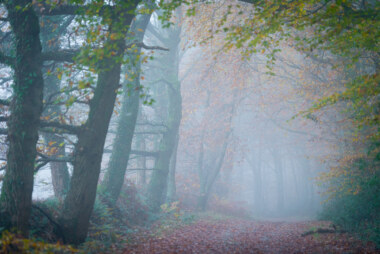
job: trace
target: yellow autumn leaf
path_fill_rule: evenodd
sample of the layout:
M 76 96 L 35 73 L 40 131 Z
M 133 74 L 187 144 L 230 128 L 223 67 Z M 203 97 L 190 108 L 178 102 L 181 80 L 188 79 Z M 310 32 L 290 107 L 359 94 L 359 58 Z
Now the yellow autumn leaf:
M 112 33 L 110 36 L 111 41 L 112 40 L 116 40 L 117 38 L 117 34 L 116 33 Z
M 48 141 L 48 146 L 52 146 L 53 144 L 58 143 L 54 141 L 50 141 L 49 143 Z

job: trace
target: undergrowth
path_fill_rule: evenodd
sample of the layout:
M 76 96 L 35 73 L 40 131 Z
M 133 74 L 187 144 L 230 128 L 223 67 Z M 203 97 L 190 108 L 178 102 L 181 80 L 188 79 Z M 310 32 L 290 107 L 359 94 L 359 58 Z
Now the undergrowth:
M 373 242 L 380 249 L 380 173 L 379 166 L 380 156 L 379 155 L 372 160 L 358 159 L 352 162 L 347 168 L 347 173 L 338 177 L 333 179 L 330 183 L 340 187 L 332 197 L 325 205 L 320 217 L 322 219 L 331 221 L 341 229 L 355 234 L 363 240 Z M 354 186 L 357 191 L 353 192 Z

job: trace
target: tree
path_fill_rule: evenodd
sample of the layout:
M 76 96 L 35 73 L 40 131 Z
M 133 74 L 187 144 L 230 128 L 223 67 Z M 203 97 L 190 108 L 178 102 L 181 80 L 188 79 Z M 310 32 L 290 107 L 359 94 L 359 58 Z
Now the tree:
M 170 162 L 175 163 L 172 159 L 175 155 L 177 146 L 179 128 L 182 116 L 182 107 L 181 84 L 179 77 L 180 48 L 181 22 L 181 10 L 177 9 L 175 13 L 176 21 L 176 25 L 166 31 L 166 36 L 155 33 L 155 35 L 169 50 L 168 54 L 164 55 L 160 60 L 165 63 L 167 67 L 163 71 L 159 81 L 165 85 L 168 101 L 167 108 L 167 112 L 165 124 L 165 130 L 160 141 L 159 146 L 158 156 L 155 163 L 155 169 L 152 174 L 148 187 L 148 202 L 152 211 L 159 211 L 161 205 L 165 202 L 166 198 L 168 181 L 168 177 L 170 169 Z M 172 180 L 174 179 L 172 175 Z
M 60 44 L 59 39 L 73 20 L 73 16 L 66 17 L 58 16 L 54 16 L 52 17 L 42 17 L 41 21 L 43 25 L 41 33 L 42 46 L 44 52 L 52 52 L 60 50 Z M 51 62 L 48 67 L 43 68 L 44 80 L 45 85 L 44 88 L 44 99 L 45 103 L 42 118 L 51 121 L 57 121 L 62 115 L 61 105 L 52 103 L 49 97 L 54 97 L 54 95 L 60 94 L 60 85 L 61 81 L 57 76 L 53 74 L 57 65 L 61 67 L 59 63 Z M 62 200 L 68 189 L 70 178 L 66 161 L 50 161 L 53 188 L 55 196 Z M 58 159 L 66 156 L 65 151 L 66 147 L 64 138 L 54 133 L 42 132 L 42 136 L 49 151 L 48 156 L 52 157 L 52 159 Z
M 116 133 L 112 150 L 112 152 L 105 178 L 102 184 L 105 189 L 101 190 L 105 193 L 108 202 L 113 206 L 114 206 L 120 194 L 121 189 L 124 182 L 124 178 L 131 150 L 132 142 L 138 114 L 140 97 L 140 91 L 142 88 L 140 84 L 140 65 L 141 47 L 138 47 L 138 50 L 132 48 L 128 56 L 128 60 L 127 71 L 125 76 L 129 83 L 124 90 L 124 95 Z M 129 31 L 131 39 L 129 41 L 132 43 L 142 43 L 145 31 L 151 17 L 151 13 L 137 17 Z
M 77 244 L 83 242 L 86 238 L 89 225 L 89 221 L 92 211 L 96 195 L 96 191 L 100 172 L 100 166 L 107 132 L 109 123 L 113 110 L 117 92 L 119 87 L 122 61 L 121 60 L 124 56 L 124 51 L 126 46 L 125 42 L 128 30 L 134 17 L 134 11 L 139 1 L 131 2 L 132 3 L 122 1 L 117 4 L 115 9 L 109 13 L 104 13 L 103 20 L 109 27 L 109 35 L 102 48 L 104 52 L 104 58 L 96 62 L 98 73 L 97 83 L 92 100 L 90 101 L 88 118 L 78 134 L 78 139 L 75 152 L 73 164 L 74 168 L 69 188 L 60 217 L 60 221 L 63 227 L 65 238 L 69 243 Z
M 2 55 L 2 62 L 11 66 L 14 70 L 14 84 L 12 101 L 10 108 L 11 114 L 8 124 L 8 134 L 9 146 L 7 156 L 7 166 L 2 188 L 1 199 L 2 212 L 1 219 L 1 225 L 7 228 L 11 228 L 15 227 L 27 236 L 28 232 L 29 218 L 31 209 L 35 158 L 37 154 L 36 149 L 36 145 L 38 138 L 38 130 L 40 123 L 40 118 L 42 111 L 43 90 L 42 59 L 41 55 L 42 49 L 40 38 L 40 30 L 38 18 L 32 7 L 32 1 L 26 0 L 18 0 L 14 1 L 2 1 L 8 12 L 8 19 L 14 35 L 15 45 L 15 57 Z

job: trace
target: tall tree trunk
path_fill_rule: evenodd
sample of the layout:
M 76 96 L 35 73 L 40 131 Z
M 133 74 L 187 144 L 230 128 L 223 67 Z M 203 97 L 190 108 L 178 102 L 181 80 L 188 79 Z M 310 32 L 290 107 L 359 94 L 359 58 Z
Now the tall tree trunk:
M 76 147 L 74 161 L 74 169 L 69 190 L 66 197 L 61 217 L 61 222 L 63 226 L 66 240 L 70 243 L 77 244 L 82 242 L 86 239 L 89 223 L 89 219 L 92 212 L 100 170 L 103 149 L 110 119 L 112 114 L 117 90 L 119 84 L 120 70 L 120 64 L 111 63 L 112 68 L 107 71 L 102 71 L 99 75 L 98 80 L 93 99 L 91 103 L 89 116 L 83 130 L 78 136 L 78 140 Z
M 175 201 L 176 199 L 176 184 L 175 177 L 176 169 L 177 153 L 179 138 L 178 134 L 177 136 L 173 153 L 172 152 L 172 157 L 170 162 L 170 166 L 168 179 L 167 196 L 166 201 L 167 203 L 171 203 Z
M 167 86 L 168 98 L 168 111 L 166 123 L 166 129 L 160 142 L 159 149 L 159 154 L 155 164 L 155 169 L 152 173 L 150 181 L 148 185 L 148 203 L 152 211 L 155 212 L 159 211 L 161 205 L 165 202 L 167 191 L 167 185 L 170 163 L 176 145 L 179 128 L 182 116 L 182 107 L 181 84 L 179 80 L 179 45 L 180 41 L 181 27 L 178 22 L 176 27 L 172 27 L 168 32 L 168 39 L 164 40 L 165 44 L 169 49 L 169 53 L 163 57 L 163 62 L 167 64 L 168 67 L 162 78 L 165 82 Z M 176 18 L 180 19 L 181 15 L 180 13 Z M 181 11 L 177 8 L 178 13 Z
M 237 94 L 235 90 L 229 112 L 225 112 L 227 117 L 226 124 L 227 128 L 224 133 L 224 138 L 222 136 L 223 144 L 219 151 L 217 151 L 216 158 L 212 158 L 210 165 L 206 165 L 204 160 L 205 156 L 204 145 L 204 141 L 206 129 L 206 125 L 204 125 L 201 133 L 200 152 L 198 158 L 198 173 L 200 181 L 200 193 L 198 199 L 197 208 L 200 210 L 205 211 L 207 207 L 208 199 L 210 195 L 213 185 L 222 167 L 224 159 L 227 149 L 229 142 L 229 138 L 233 130 L 229 127 L 232 125 L 233 115 L 235 111 L 235 100 Z M 209 107 L 210 96 L 210 92 L 208 92 L 206 102 L 206 108 Z M 208 119 L 204 119 L 207 123 Z
M 254 187 L 253 185 L 254 191 L 254 203 L 255 213 L 259 215 L 260 215 L 263 210 L 263 206 L 262 185 L 262 175 L 261 168 L 262 160 L 261 162 L 262 157 L 261 154 L 262 152 L 260 147 L 257 152 L 257 156 L 254 156 L 254 158 L 252 162 L 252 168 L 254 180 Z
M 43 95 L 43 89 L 42 64 L 41 53 L 42 49 L 39 35 L 40 31 L 38 18 L 32 8 L 32 0 L 9 0 L 3 2 L 8 12 L 8 18 L 15 37 L 15 49 L 16 56 L 14 64 L 14 75 L 13 98 L 10 108 L 11 114 L 8 124 L 8 134 L 9 146 L 7 156 L 7 167 L 5 176 L 3 182 L 1 198 L 1 209 L 5 212 L 5 216 L 0 215 L 1 226 L 8 228 L 14 227 L 21 231 L 26 237 L 28 233 L 28 221 L 30 216 L 31 208 L 34 174 L 34 166 L 36 155 L 36 145 L 38 138 L 38 130 L 42 111 Z
M 157 212 L 162 204 L 164 203 L 165 199 L 169 169 L 170 160 L 172 156 L 176 142 L 177 137 L 181 119 L 182 115 L 182 99 L 179 88 L 179 81 L 176 89 L 168 89 L 169 93 L 169 112 L 167 124 L 167 129 L 163 135 L 162 139 L 159 146 L 160 151 L 157 159 L 155 165 L 155 169 L 152 174 L 151 179 L 148 186 L 148 200 L 150 207 L 152 211 Z
M 312 212 L 313 208 L 313 184 L 311 178 L 311 174 L 310 169 L 311 165 L 309 160 L 307 158 L 303 158 L 302 161 L 302 168 L 300 173 L 302 177 L 303 183 L 302 194 L 303 192 L 303 209 L 305 213 L 309 213 Z
M 43 17 L 44 26 L 41 33 L 42 44 L 44 51 L 53 52 L 59 50 L 59 39 L 60 35 L 59 31 L 65 30 L 67 27 L 61 27 L 57 29 L 61 24 L 63 20 L 62 17 Z M 61 200 L 66 193 L 69 186 L 69 182 L 70 178 L 66 162 L 50 162 L 53 189 L 55 196 Z M 60 80 L 54 75 L 47 74 L 48 70 L 44 67 L 44 83 L 46 84 L 44 87 L 44 95 L 45 101 L 53 94 L 58 94 L 60 90 Z M 54 146 L 57 150 L 53 157 L 57 158 L 65 156 L 65 147 L 63 138 L 53 134 L 43 133 L 42 135 L 46 146 Z M 46 107 L 42 115 L 50 120 L 57 118 L 62 114 L 61 107 L 53 104 Z M 69 25 L 69 23 L 62 25 L 65 26 Z
M 146 147 L 145 139 L 142 135 L 137 137 L 137 143 L 136 141 L 137 147 L 140 151 L 145 151 Z M 139 173 L 139 185 L 143 187 L 143 190 L 147 182 L 146 170 L 141 170 Z M 145 169 L 147 168 L 146 161 L 146 157 L 144 156 L 142 156 L 138 158 L 138 168 Z
M 88 118 L 81 131 L 78 135 L 78 140 L 75 149 L 74 161 L 73 164 L 74 168 L 69 190 L 65 199 L 63 208 L 60 217 L 60 221 L 63 226 L 64 235 L 68 243 L 77 244 L 84 242 L 88 233 L 89 221 L 95 200 L 97 185 L 99 177 L 104 146 L 109 124 L 113 111 L 117 90 L 119 88 L 121 69 L 121 59 L 124 54 L 126 33 L 122 37 L 114 41 L 112 37 L 104 44 L 104 49 L 116 52 L 115 57 L 107 52 L 105 53 L 108 57 L 99 62 L 101 68 L 98 74 L 97 84 L 90 105 L 90 109 Z M 118 9 L 118 12 L 113 15 L 114 18 L 120 20 L 113 20 L 110 26 L 110 34 L 112 34 L 114 23 L 117 28 L 128 27 L 131 23 L 135 15 L 126 15 L 127 11 L 134 10 L 135 6 L 129 6 L 129 10 Z
M 139 58 L 141 51 L 140 47 L 137 52 L 132 53 L 128 56 L 130 59 L 130 63 L 127 69 L 127 76 L 133 79 L 132 84 L 125 88 L 122 106 L 118 124 L 116 136 L 114 140 L 111 157 L 108 165 L 108 169 L 102 184 L 104 188 L 103 191 L 107 198 L 111 206 L 114 206 L 120 194 L 124 182 L 124 178 L 127 167 L 131 149 L 132 143 L 139 107 L 140 91 L 141 87 L 139 82 L 140 78 L 140 62 Z M 143 41 L 146 28 L 150 20 L 151 14 L 138 17 L 130 29 L 130 36 L 133 32 L 133 41 Z
M 205 190 L 205 191 L 202 192 L 199 196 L 197 202 L 197 206 L 200 211 L 206 211 L 209 197 L 209 192 Z
M 298 168 L 294 160 L 290 160 L 291 164 L 291 166 L 290 164 L 293 181 L 293 183 L 295 194 L 296 194 L 295 197 L 296 200 L 293 205 L 294 206 L 298 208 L 297 210 L 301 210 L 303 206 L 303 198 L 304 196 L 302 191 L 301 190 L 302 180 L 301 182 L 298 178 L 298 174 L 299 172 L 297 170 Z
M 198 198 L 198 207 L 201 211 L 205 211 L 207 207 L 209 197 L 211 193 L 212 188 L 217 177 L 222 167 L 227 150 L 229 142 L 229 138 L 232 130 L 228 130 L 225 135 L 223 146 L 221 148 L 221 152 L 215 163 L 213 163 L 211 172 L 209 172 L 203 181 L 205 182 L 202 185 L 200 195 Z M 231 121 L 232 119 L 232 115 L 230 119 Z
M 277 185 L 277 210 L 278 212 L 282 212 L 284 208 L 284 184 L 283 173 L 284 175 L 283 168 L 283 164 L 280 152 L 275 148 L 274 147 L 273 154 L 274 166 Z

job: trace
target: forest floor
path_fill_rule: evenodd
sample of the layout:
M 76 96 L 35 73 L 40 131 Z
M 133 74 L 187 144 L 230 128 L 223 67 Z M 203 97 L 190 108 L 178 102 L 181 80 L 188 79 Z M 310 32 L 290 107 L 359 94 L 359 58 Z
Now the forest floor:
M 240 219 L 228 217 L 224 218 L 219 218 L 205 217 L 186 225 L 178 225 L 174 227 L 169 225 L 156 225 L 155 229 L 147 230 L 142 230 L 131 238 L 122 253 L 199 253 L 203 254 L 208 253 L 321 253 L 377 253 L 373 245 L 369 243 L 366 244 L 359 241 L 349 234 L 335 233 L 316 233 L 305 236 L 301 236 L 305 232 L 321 228 L 328 228 L 329 222 L 313 221 L 306 221 L 300 222 L 288 221 L 284 222 L 276 221 L 259 221 Z

